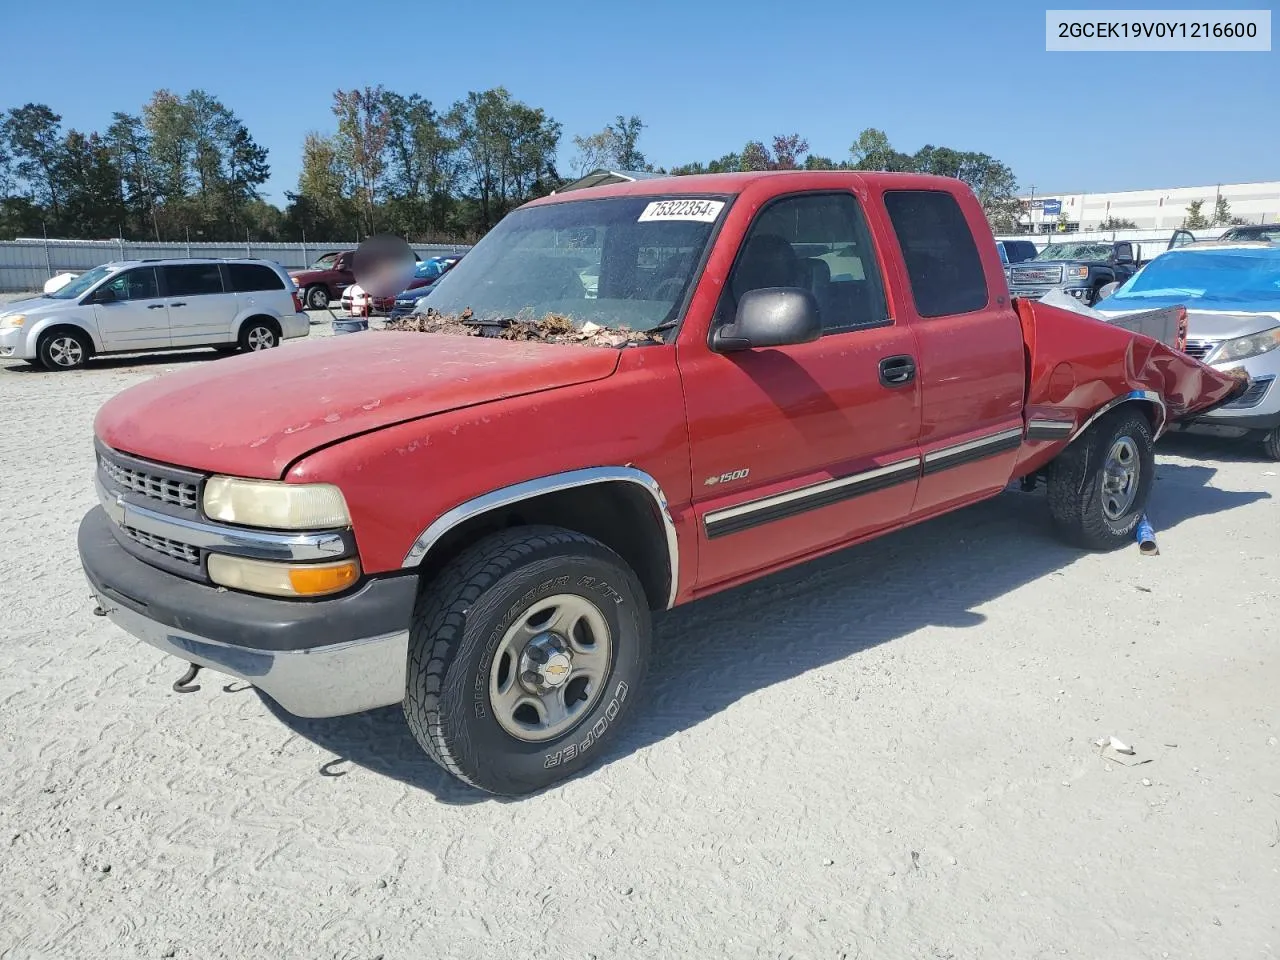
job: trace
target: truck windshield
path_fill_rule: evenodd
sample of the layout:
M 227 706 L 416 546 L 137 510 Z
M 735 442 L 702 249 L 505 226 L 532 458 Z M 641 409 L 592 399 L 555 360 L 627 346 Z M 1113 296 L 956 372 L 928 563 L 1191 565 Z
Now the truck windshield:
M 1224 300 L 1239 303 L 1255 302 L 1261 305 L 1258 309 L 1280 310 L 1280 249 L 1243 248 L 1234 250 L 1196 251 L 1185 249 L 1163 254 L 1155 259 L 1113 294 L 1111 301 L 1170 298 L 1175 297 L 1181 302 L 1204 300 Z
M 1105 260 L 1110 257 L 1112 250 L 1111 246 L 1107 244 L 1095 244 L 1079 243 L 1077 244 L 1051 244 L 1038 254 L 1035 259 L 1040 260 Z
M 468 315 L 480 320 L 563 318 L 579 328 L 588 322 L 605 328 L 648 331 L 674 320 L 694 277 L 715 226 L 727 205 L 724 197 L 687 197 L 657 198 L 650 196 L 567 201 L 521 209 L 507 216 L 433 286 L 423 305 L 443 315 Z
M 77 298 L 83 294 L 112 272 L 112 268 L 106 264 L 95 268 L 75 278 L 54 292 L 46 295 L 52 299 L 68 300 Z

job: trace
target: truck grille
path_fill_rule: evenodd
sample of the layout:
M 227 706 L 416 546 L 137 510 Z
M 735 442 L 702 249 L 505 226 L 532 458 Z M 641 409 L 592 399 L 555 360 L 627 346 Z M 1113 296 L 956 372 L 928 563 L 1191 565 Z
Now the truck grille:
M 1200 340 L 1187 340 L 1185 353 L 1195 359 L 1199 360 L 1203 360 L 1217 345 L 1216 341 Z
M 134 457 L 97 443 L 99 481 L 110 497 L 120 496 L 139 507 L 145 506 L 151 511 L 197 521 L 201 475 Z M 121 522 L 118 514 L 113 516 L 117 538 L 136 555 L 154 565 L 189 578 L 203 579 L 202 553 L 199 547 Z
M 1274 381 L 1274 377 L 1265 377 L 1254 380 L 1244 394 L 1228 404 L 1224 405 L 1224 409 L 1243 409 L 1255 407 L 1262 403 Z
M 158 552 L 176 560 L 183 561 L 196 567 L 200 565 L 200 554 L 197 548 L 180 542 L 141 531 L 129 526 L 123 526 L 119 528 L 132 540 L 142 546 Z
M 1055 284 L 1062 283 L 1062 265 L 1038 267 L 1040 266 L 1024 266 L 1018 265 L 1010 268 L 1010 283 L 1016 285 L 1032 285 Z
M 99 453 L 100 469 L 122 490 L 134 492 L 148 498 L 182 508 L 194 510 L 197 503 L 197 483 L 164 476 L 160 473 L 140 468 L 136 461 L 128 465 L 115 461 L 109 454 Z

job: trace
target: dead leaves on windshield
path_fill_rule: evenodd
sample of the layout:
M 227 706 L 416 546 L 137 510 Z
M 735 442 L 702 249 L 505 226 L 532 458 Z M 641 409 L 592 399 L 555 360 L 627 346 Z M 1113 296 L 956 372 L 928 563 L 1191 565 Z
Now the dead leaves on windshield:
M 578 328 L 567 316 L 549 314 L 538 320 L 520 318 L 490 321 L 477 320 L 469 308 L 458 314 L 441 314 L 429 309 L 427 313 L 386 321 L 382 329 L 387 331 L 433 333 L 466 336 L 484 336 L 513 341 L 557 343 L 593 346 L 620 347 L 632 344 L 665 342 L 662 332 L 638 332 L 623 328 L 608 328 L 589 322 Z

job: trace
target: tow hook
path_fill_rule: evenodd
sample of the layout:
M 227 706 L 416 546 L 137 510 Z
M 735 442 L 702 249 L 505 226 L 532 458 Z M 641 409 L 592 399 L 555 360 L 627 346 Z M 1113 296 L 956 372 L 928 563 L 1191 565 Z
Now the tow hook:
M 182 693 L 192 693 L 199 690 L 201 686 L 192 683 L 201 669 L 200 665 L 194 663 L 190 663 L 187 671 L 177 680 L 172 684 L 172 688 L 175 692 Z

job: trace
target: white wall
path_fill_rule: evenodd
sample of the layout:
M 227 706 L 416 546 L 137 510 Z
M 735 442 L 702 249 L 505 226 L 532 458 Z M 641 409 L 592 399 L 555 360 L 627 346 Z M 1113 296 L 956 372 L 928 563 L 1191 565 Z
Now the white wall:
M 1212 219 L 1218 194 L 1226 198 L 1232 215 L 1253 223 L 1280 223 L 1280 181 L 1256 183 L 1216 185 L 1109 193 L 1069 194 L 1036 191 L 1035 199 L 1059 199 L 1069 222 L 1080 225 L 1083 230 L 1094 229 L 1109 217 L 1132 220 L 1143 230 L 1172 230 L 1183 224 L 1189 204 L 1195 200 L 1203 201 L 1201 212 L 1205 216 Z M 1058 215 L 1045 215 L 1039 210 L 1031 210 L 1030 214 L 1033 225 L 1056 222 Z M 1018 199 L 1030 200 L 1032 195 L 1028 194 Z

